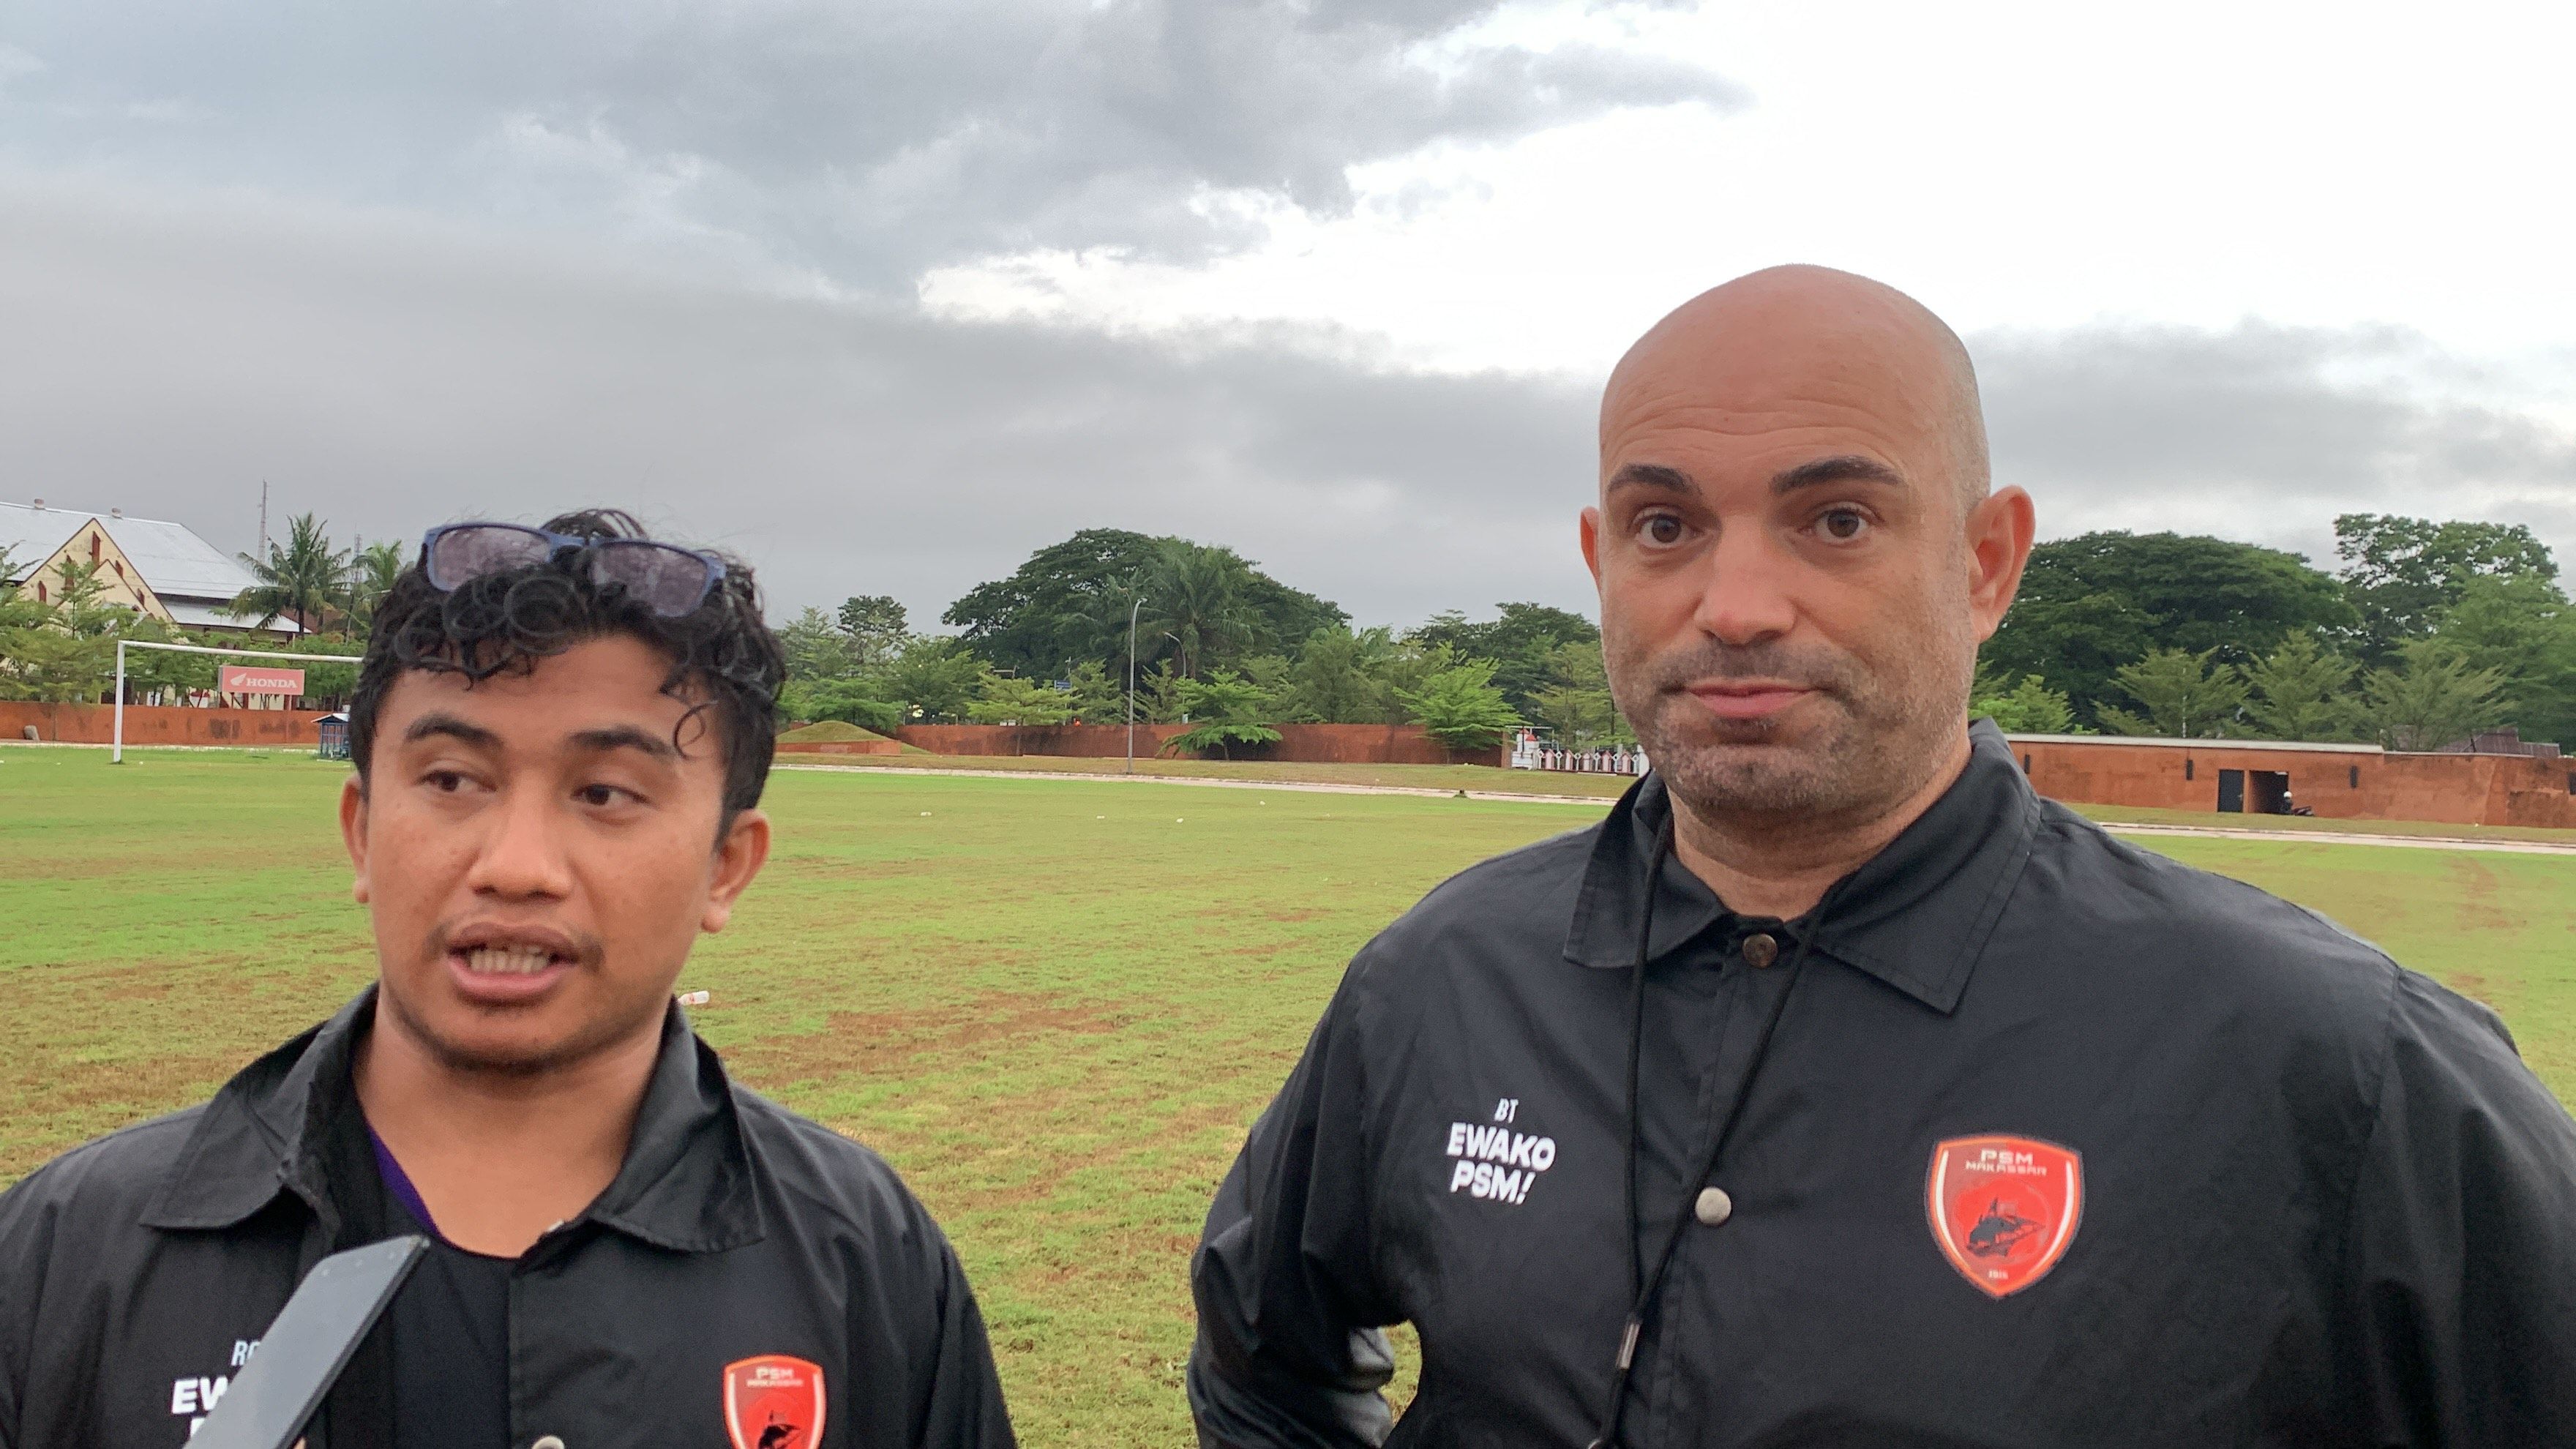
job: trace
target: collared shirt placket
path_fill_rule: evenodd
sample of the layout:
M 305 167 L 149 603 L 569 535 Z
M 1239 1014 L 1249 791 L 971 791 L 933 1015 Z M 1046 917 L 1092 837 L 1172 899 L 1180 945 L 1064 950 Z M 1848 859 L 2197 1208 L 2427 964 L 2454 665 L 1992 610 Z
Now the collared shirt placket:
M 1764 1022 L 1792 977 L 1775 963 L 1759 969 L 1748 964 L 1743 943 L 1755 934 L 1766 934 L 1785 951 L 1788 933 L 1774 922 L 1735 924 L 1721 920 L 1728 938 L 1720 962 L 1720 1005 L 1714 1024 L 1714 1051 L 1701 1080 L 1687 1160 L 1674 1168 L 1684 1187 L 1678 1201 L 1640 1203 L 1648 1239 L 1659 1244 L 1674 1212 L 1691 1213 L 1701 1187 L 1712 1184 L 1728 1191 L 1728 1162 L 1740 1155 L 1743 1126 L 1707 1184 L 1689 1180 L 1738 1097 L 1757 1088 L 1760 1064 L 1753 1060 Z M 1724 1405 L 1687 1403 L 1692 1379 L 1681 1366 L 1724 1352 L 1722 1285 L 1714 1280 L 1717 1238 L 1726 1228 L 1695 1223 L 1684 1232 L 1654 1314 L 1657 1345 L 1646 1434 L 1635 1449 L 1658 1449 L 1687 1442 L 1691 1426 L 1723 1410 Z

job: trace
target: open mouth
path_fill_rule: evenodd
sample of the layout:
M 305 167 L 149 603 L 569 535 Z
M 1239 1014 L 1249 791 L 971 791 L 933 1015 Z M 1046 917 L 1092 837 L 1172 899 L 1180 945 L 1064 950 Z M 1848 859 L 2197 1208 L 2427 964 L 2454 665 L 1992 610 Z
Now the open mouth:
M 549 948 L 533 945 L 486 945 L 451 954 L 461 957 L 464 971 L 479 976 L 534 976 L 560 959 Z
M 580 963 L 580 947 L 575 940 L 548 930 L 465 928 L 443 953 L 451 987 L 466 999 L 490 1005 L 523 1004 L 548 993 Z

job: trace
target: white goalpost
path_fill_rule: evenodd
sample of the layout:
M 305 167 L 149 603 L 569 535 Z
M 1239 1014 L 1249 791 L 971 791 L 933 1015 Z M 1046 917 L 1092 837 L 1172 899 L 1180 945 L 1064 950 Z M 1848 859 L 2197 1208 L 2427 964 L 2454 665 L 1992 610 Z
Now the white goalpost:
M 126 670 L 126 652 L 129 648 L 204 655 L 247 657 L 352 665 L 359 663 L 360 656 L 331 656 L 253 649 L 227 649 L 204 646 L 119 639 L 117 648 L 113 730 L 112 763 L 122 763 Z

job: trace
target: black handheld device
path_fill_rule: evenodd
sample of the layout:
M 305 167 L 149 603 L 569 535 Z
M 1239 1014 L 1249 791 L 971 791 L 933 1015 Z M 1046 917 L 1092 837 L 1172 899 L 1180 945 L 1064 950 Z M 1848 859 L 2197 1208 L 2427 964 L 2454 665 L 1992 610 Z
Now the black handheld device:
M 289 1449 L 355 1351 L 427 1249 L 427 1239 L 414 1235 L 394 1238 L 326 1257 L 315 1264 L 264 1334 L 258 1348 L 190 1440 L 191 1449 Z

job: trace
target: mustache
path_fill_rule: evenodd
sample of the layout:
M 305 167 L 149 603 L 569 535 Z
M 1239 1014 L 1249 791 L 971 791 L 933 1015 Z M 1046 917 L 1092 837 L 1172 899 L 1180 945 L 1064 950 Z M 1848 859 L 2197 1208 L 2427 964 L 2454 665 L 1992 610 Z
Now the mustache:
M 1659 693 L 1677 692 L 1696 684 L 1718 681 L 1759 680 L 1835 694 L 1847 694 L 1854 673 L 1848 660 L 1834 651 L 1770 640 L 1740 646 L 1705 637 L 1643 661 L 1647 684 Z

